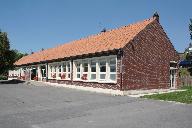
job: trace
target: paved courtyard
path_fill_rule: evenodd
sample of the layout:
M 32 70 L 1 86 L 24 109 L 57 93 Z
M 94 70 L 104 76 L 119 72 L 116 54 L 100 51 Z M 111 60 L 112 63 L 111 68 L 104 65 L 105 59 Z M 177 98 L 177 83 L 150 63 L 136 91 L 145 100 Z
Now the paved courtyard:
M 0 128 L 192 128 L 192 105 L 178 104 L 159 101 L 141 99 L 139 98 L 132 98 L 125 96 L 114 96 L 70 89 L 64 88 L 51 87 L 27 85 L 27 84 L 20 83 L 18 84 L 0 84 Z

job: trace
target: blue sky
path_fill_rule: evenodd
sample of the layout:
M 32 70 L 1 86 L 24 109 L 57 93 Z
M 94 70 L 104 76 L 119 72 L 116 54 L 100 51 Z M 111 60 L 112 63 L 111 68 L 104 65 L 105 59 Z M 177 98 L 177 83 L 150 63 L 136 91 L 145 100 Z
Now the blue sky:
M 110 29 L 136 22 L 151 17 L 156 10 L 160 15 L 160 22 L 176 49 L 177 51 L 181 52 L 187 47 L 190 42 L 189 32 L 188 27 L 189 23 L 189 19 L 192 18 L 191 8 L 192 2 L 191 0 L 121 0 L 52 0 L 0 0 L 1 7 L 0 8 L 0 30 L 7 32 L 11 43 L 11 47 L 20 51 L 30 53 L 31 51 L 35 52 L 41 50 L 41 48 L 50 48 L 67 42 L 85 37 L 89 35 L 98 33 L 104 28 Z

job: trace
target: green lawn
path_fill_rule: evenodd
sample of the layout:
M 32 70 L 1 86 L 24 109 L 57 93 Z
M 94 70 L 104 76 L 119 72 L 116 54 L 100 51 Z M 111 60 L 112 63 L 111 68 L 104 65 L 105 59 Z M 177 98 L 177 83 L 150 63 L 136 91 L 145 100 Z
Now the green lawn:
M 158 100 L 173 101 L 179 102 L 183 103 L 192 104 L 192 87 L 184 87 L 181 89 L 186 89 L 186 91 L 176 92 L 167 93 L 161 94 L 148 95 L 142 96 L 142 98 L 146 98 Z

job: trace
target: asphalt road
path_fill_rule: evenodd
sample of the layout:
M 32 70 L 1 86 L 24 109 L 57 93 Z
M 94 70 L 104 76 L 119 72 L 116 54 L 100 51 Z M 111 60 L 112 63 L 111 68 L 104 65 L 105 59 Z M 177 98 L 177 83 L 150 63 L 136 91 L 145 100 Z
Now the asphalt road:
M 114 96 L 70 89 L 62 88 L 39 86 L 34 86 L 21 83 L 17 84 L 0 84 L 0 128 L 192 128 L 192 105 L 178 104 L 159 101 L 141 99 L 139 98 L 132 98 L 125 96 Z

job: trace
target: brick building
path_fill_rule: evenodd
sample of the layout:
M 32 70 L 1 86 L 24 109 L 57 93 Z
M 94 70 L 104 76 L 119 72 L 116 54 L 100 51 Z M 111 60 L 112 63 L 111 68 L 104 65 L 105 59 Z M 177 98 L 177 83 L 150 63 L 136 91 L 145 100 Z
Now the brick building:
M 10 71 L 9 73 L 10 77 L 14 75 L 21 79 L 28 80 L 33 80 L 70 85 L 107 89 L 124 91 L 129 90 L 146 89 L 175 88 L 178 86 L 177 77 L 178 72 L 177 69 L 177 62 L 179 61 L 179 57 L 174 47 L 167 36 L 159 22 L 159 18 L 158 14 L 154 14 L 151 18 L 132 24 L 115 29 L 104 31 L 99 34 L 93 35 L 61 45 L 57 47 L 37 52 L 22 58 L 15 63 L 16 67 L 17 67 L 15 71 Z

